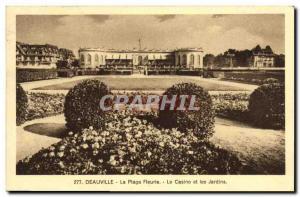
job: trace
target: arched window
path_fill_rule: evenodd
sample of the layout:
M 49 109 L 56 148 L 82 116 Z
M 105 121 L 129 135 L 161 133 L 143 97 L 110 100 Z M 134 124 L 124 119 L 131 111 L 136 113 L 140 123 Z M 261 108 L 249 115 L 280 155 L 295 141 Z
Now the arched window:
M 89 54 L 88 53 L 87 64 L 90 65 L 91 63 L 92 56 Z
M 194 57 L 193 53 L 190 57 L 190 61 L 189 65 L 194 65 Z
M 97 62 L 99 62 L 99 58 L 97 53 L 95 56 L 95 62 L 99 63 Z
M 85 60 L 84 54 L 81 54 L 80 62 L 81 61 L 83 64 Z
M 187 61 L 187 57 L 185 53 L 182 58 L 182 64 L 185 65 L 186 65 Z
M 104 61 L 103 60 L 103 55 L 101 55 L 101 63 L 102 65 Z

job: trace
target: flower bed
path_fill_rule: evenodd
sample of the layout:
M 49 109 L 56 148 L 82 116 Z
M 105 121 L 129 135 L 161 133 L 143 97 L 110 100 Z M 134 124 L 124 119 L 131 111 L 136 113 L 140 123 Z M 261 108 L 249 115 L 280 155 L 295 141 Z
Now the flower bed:
M 127 111 L 114 113 L 114 120 L 106 124 L 107 129 L 103 130 L 96 130 L 92 128 L 86 129 L 79 133 L 69 132 L 69 136 L 65 138 L 60 142 L 40 151 L 34 155 L 18 162 L 17 167 L 17 174 L 239 174 L 242 165 L 236 156 L 223 149 L 219 148 L 208 142 L 200 140 L 194 136 L 192 132 L 183 133 L 174 128 L 172 129 L 164 129 L 156 127 L 150 122 L 142 118 L 137 118 Z
M 29 99 L 27 111 L 27 115 L 26 120 L 32 120 L 34 119 L 46 117 L 52 115 L 61 114 L 63 111 L 64 95 L 62 94 L 54 94 L 38 93 L 28 92 L 28 97 Z
M 238 72 L 234 71 L 236 72 L 227 72 L 223 73 L 225 74 L 224 78 L 228 80 L 237 81 L 247 83 L 260 85 L 263 84 L 264 80 L 270 78 L 274 78 L 282 82 L 284 82 L 284 72 L 273 72 L 269 71 L 263 72 L 256 71 L 248 72 Z
M 247 119 L 248 110 L 249 94 L 247 93 L 235 93 L 231 92 L 229 93 L 225 93 L 211 94 L 213 102 L 213 108 L 215 111 L 216 115 L 222 117 L 235 120 L 239 120 L 243 121 Z M 52 115 L 59 114 L 63 112 L 64 95 L 62 94 L 31 93 L 28 93 L 29 98 L 29 102 L 27 120 L 30 120 L 38 118 L 46 117 Z M 124 94 L 128 96 L 130 102 L 135 95 L 141 95 L 143 104 L 146 104 L 148 94 L 140 92 L 118 92 L 114 94 Z M 156 111 L 159 107 L 153 106 L 152 111 Z
M 216 115 L 222 117 L 234 120 L 245 121 L 247 121 L 248 117 L 248 112 L 249 94 L 247 93 L 221 93 L 219 94 L 215 94 L 211 95 L 213 102 L 213 108 L 215 111 Z

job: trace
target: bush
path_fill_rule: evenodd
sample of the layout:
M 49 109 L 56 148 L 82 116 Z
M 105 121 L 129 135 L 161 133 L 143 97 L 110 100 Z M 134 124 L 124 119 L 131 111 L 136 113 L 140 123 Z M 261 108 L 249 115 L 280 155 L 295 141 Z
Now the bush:
M 102 174 L 203 174 L 239 174 L 242 164 L 236 156 L 225 150 L 217 147 L 206 141 L 199 141 L 192 132 L 183 133 L 175 129 L 168 129 L 160 130 L 150 123 L 125 113 L 123 114 L 115 114 L 114 119 L 108 124 L 105 130 L 96 130 L 93 128 L 85 129 L 81 132 L 76 134 L 72 133 L 61 141 L 54 145 L 18 162 L 17 165 L 17 174 Z
M 97 80 L 85 80 L 78 84 L 69 91 L 65 98 L 64 111 L 66 122 L 66 126 L 70 129 L 76 131 L 80 131 L 84 128 L 89 128 L 87 127 L 92 126 L 95 128 L 103 128 L 106 122 L 109 117 L 109 112 L 105 112 L 100 109 L 100 101 L 102 97 L 106 95 L 111 94 L 107 86 L 103 83 Z
M 264 128 L 281 129 L 285 129 L 285 91 L 284 84 L 276 83 L 271 84 L 266 84 L 262 85 L 255 90 L 250 96 L 249 107 L 248 105 L 250 117 L 253 123 L 258 126 Z
M 75 76 L 75 71 L 71 69 L 59 69 L 61 70 L 57 70 L 58 77 L 71 77 Z
M 17 72 L 17 76 L 16 78 L 18 83 L 31 81 L 42 80 L 57 78 L 57 73 L 56 69 L 36 69 L 22 68 L 17 68 L 16 74 Z
M 19 125 L 20 125 L 26 121 L 27 109 L 28 103 L 28 99 L 26 93 L 23 89 L 21 85 L 19 84 L 17 84 L 16 89 L 16 124 Z
M 209 94 L 203 88 L 192 83 L 180 83 L 182 84 L 177 84 L 166 90 L 164 94 L 169 96 L 176 95 L 195 95 L 196 98 L 194 106 L 198 107 L 201 109 L 196 111 L 187 110 L 183 111 L 175 110 L 169 110 L 167 109 L 159 111 L 159 121 L 163 127 L 169 128 L 174 127 L 178 128 L 181 132 L 186 132 L 191 129 L 199 139 L 206 139 L 213 135 L 214 129 L 214 116 L 212 100 Z

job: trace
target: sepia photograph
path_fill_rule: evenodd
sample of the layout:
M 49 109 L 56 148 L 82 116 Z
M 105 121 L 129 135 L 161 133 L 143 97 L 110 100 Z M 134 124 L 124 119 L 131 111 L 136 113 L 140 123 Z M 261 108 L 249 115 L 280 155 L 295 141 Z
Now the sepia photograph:
M 167 12 L 146 12 L 141 9 L 138 13 L 120 12 L 79 12 L 29 13 L 14 11 L 15 30 L 13 39 L 8 39 L 12 50 L 8 52 L 14 61 L 9 66 L 12 72 L 7 72 L 7 78 L 12 84 L 7 90 L 15 99 L 8 101 L 16 107 L 8 106 L 12 116 L 11 123 L 15 129 L 12 139 L 15 152 L 7 153 L 15 160 L 10 160 L 14 170 L 14 177 L 39 177 L 39 175 L 79 175 L 94 175 L 93 179 L 85 180 L 74 180 L 74 184 L 103 184 L 95 175 L 195 175 L 200 178 L 209 175 L 219 175 L 226 178 L 235 175 L 264 175 L 272 179 L 272 175 L 288 176 L 292 181 L 293 153 L 293 104 L 286 101 L 294 97 L 293 82 L 293 59 L 286 53 L 294 48 L 287 43 L 287 12 L 293 15 L 293 8 L 281 11 L 249 13 L 219 12 L 212 13 Z M 125 181 L 127 185 L 146 184 L 168 184 L 168 181 L 154 180 L 149 178 L 138 181 L 129 179 Z M 207 184 L 230 184 L 225 180 L 215 178 L 213 182 L 205 180 Z M 175 179 L 174 184 L 194 184 Z M 114 182 L 122 185 L 122 179 Z

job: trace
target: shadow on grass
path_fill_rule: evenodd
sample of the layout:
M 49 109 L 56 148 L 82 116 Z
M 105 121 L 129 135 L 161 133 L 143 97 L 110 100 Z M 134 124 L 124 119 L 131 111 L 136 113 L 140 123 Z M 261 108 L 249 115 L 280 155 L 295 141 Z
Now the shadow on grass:
M 50 137 L 61 138 L 65 136 L 66 134 L 66 129 L 65 124 L 61 123 L 34 123 L 36 124 L 29 125 L 24 127 L 24 131 L 25 129 L 26 131 L 41 135 L 49 136 Z

